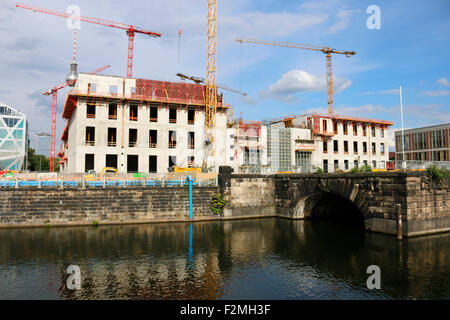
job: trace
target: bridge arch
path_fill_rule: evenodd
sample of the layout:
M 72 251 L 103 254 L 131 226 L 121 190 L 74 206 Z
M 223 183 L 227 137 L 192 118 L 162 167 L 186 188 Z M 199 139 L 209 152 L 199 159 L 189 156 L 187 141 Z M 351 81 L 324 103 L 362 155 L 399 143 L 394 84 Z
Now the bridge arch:
M 309 179 L 299 185 L 295 202 L 296 204 L 294 208 L 293 216 L 297 218 L 331 218 L 352 220 L 363 224 L 365 219 L 369 218 L 369 210 L 366 204 L 366 200 L 363 194 L 359 189 L 359 185 L 347 180 L 333 179 Z

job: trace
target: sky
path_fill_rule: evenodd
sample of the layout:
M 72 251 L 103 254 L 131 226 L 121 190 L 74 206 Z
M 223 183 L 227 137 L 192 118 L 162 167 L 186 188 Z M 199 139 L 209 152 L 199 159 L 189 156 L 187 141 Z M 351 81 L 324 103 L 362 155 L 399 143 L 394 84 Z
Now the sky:
M 402 86 L 404 128 L 412 128 L 450 122 L 450 0 L 411 1 L 351 0 L 284 1 L 260 0 L 218 0 L 217 83 L 248 93 L 247 97 L 224 90 L 224 100 L 234 108 L 237 116 L 249 120 L 268 120 L 288 115 L 314 112 L 327 113 L 326 70 L 325 56 L 322 52 L 236 42 L 237 38 L 271 41 L 284 41 L 329 47 L 357 52 L 349 58 L 339 54 L 333 54 L 333 66 L 336 114 L 394 121 L 393 130 L 401 128 L 399 87 Z M 15 7 L 16 1 L 0 0 L 0 100 L 25 113 L 28 118 L 32 145 L 35 132 L 50 132 L 51 98 L 42 93 L 66 80 L 73 54 L 73 30 L 68 29 L 66 19 Z M 51 0 L 23 0 L 29 5 L 65 12 L 70 5 L 79 6 L 82 15 L 121 22 L 163 34 L 159 39 L 138 34 L 135 38 L 133 77 L 170 81 L 180 81 L 176 73 L 205 77 L 206 69 L 206 0 L 101 1 Z M 101 74 L 125 76 L 128 38 L 122 30 L 82 22 L 78 32 L 76 57 L 79 72 L 88 72 L 106 64 L 112 65 Z M 58 94 L 57 145 L 66 121 L 61 116 L 68 89 L 64 88 Z M 379 16 L 370 8 L 377 5 Z

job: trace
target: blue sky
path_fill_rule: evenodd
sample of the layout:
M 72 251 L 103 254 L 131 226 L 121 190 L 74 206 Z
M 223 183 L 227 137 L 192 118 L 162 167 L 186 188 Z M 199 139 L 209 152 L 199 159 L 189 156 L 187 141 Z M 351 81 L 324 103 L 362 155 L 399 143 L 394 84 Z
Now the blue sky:
M 401 127 L 398 88 L 402 84 L 405 127 L 415 127 L 450 122 L 450 0 L 412 1 L 314 1 L 218 0 L 218 52 L 217 75 L 219 83 L 247 92 L 247 98 L 225 91 L 224 97 L 245 119 L 254 120 L 272 119 L 288 114 L 301 114 L 311 112 L 326 112 L 325 57 L 322 53 L 296 49 L 237 43 L 235 38 L 251 38 L 263 40 L 287 41 L 332 47 L 338 49 L 357 51 L 350 59 L 340 55 L 333 55 L 333 68 L 335 79 L 335 111 L 339 114 L 395 121 L 394 128 Z M 72 56 L 73 32 L 67 28 L 65 19 L 17 8 L 14 1 L 1 0 L 0 8 L 0 99 L 27 114 L 31 131 L 50 131 L 51 97 L 42 96 L 42 92 L 64 81 Z M 97 17 L 132 24 L 148 30 L 162 33 L 162 37 L 157 39 L 137 35 L 135 41 L 134 76 L 140 78 L 178 81 L 177 72 L 204 77 L 206 66 L 206 0 L 171 0 L 169 6 L 167 1 L 88 1 L 24 0 L 26 4 L 63 11 L 71 4 L 79 5 L 82 15 Z M 103 74 L 126 75 L 127 38 L 123 31 L 91 24 L 82 23 L 78 36 L 77 59 L 80 71 L 89 71 L 105 64 L 113 66 Z M 370 5 L 379 5 L 381 16 L 381 29 L 368 30 L 366 22 L 370 15 L 366 11 Z M 65 125 L 61 115 L 67 88 L 59 93 L 57 132 L 58 139 Z M 182 30 L 180 53 L 178 49 L 178 32 Z

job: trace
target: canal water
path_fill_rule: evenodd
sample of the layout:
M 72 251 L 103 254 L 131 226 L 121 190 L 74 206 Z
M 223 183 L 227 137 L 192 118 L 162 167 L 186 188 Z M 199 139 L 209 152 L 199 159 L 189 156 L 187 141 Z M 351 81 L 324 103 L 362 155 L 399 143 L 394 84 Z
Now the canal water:
M 418 238 L 405 239 L 399 243 L 394 236 L 363 232 L 358 228 L 326 221 L 296 221 L 274 218 L 196 223 L 192 225 L 182 223 L 37 229 L 0 229 L 0 299 L 450 299 L 450 233 Z M 69 265 L 79 265 L 81 277 L 81 290 L 69 290 L 66 285 L 69 276 L 67 269 Z M 369 276 L 367 267 L 376 264 L 381 270 L 380 289 L 368 289 L 366 283 Z

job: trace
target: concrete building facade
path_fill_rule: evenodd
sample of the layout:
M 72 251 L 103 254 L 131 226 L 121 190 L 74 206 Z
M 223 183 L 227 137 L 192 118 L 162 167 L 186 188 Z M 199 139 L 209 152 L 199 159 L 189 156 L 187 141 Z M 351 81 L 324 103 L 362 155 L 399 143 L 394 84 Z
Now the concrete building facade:
M 196 84 L 178 83 L 87 74 L 80 74 L 74 88 L 70 91 L 62 114 L 68 121 L 62 136 L 64 146 L 60 153 L 62 173 L 85 172 L 92 170 L 99 172 L 105 167 L 116 167 L 121 172 L 136 172 L 167 173 L 169 167 L 176 166 L 189 167 L 202 167 L 205 151 L 205 115 L 204 94 L 205 86 Z M 215 156 L 208 159 L 208 166 L 217 166 L 226 164 L 225 138 L 227 105 L 220 101 L 217 111 L 216 127 Z
M 400 130 L 395 131 L 395 142 L 396 150 L 395 159 L 400 161 L 404 160 L 409 161 L 450 161 L 450 149 L 449 145 L 450 135 L 450 123 L 445 124 L 411 129 L 403 130 L 404 142 L 404 146 L 402 140 L 402 131 Z M 405 159 L 403 159 L 403 150 L 405 155 Z
M 313 114 L 288 117 L 281 120 L 273 121 L 268 125 L 268 159 L 270 166 L 280 171 L 289 171 L 293 170 L 303 172 L 311 171 L 320 168 L 327 172 L 351 170 L 355 166 L 367 165 L 374 169 L 385 169 L 389 160 L 387 128 L 394 123 L 389 121 L 348 117 Z

